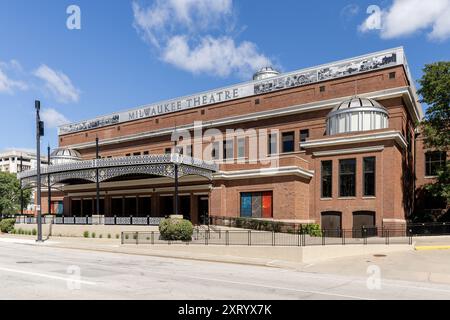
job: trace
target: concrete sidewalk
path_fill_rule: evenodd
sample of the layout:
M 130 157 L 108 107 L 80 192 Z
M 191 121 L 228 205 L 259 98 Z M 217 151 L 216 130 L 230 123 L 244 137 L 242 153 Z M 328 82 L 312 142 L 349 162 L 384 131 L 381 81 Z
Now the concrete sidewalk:
M 401 251 L 412 251 L 414 247 L 407 245 L 352 245 L 310 246 L 304 247 L 290 246 L 247 246 L 199 245 L 170 245 L 166 244 L 154 245 L 137 245 L 131 244 L 121 245 L 120 240 L 112 239 L 73 238 L 61 237 L 53 237 L 43 243 L 37 244 L 33 236 L 1 235 L 0 241 L 32 245 L 39 245 L 60 248 L 84 250 L 150 256 L 231 263 L 276 267 L 293 269 L 297 269 L 303 264 L 339 258 L 371 254 L 386 254 Z

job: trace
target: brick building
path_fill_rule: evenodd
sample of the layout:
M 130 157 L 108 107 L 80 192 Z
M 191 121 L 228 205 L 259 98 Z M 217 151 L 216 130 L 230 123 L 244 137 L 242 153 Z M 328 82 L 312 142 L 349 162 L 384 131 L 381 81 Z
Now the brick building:
M 85 216 L 96 213 L 96 180 L 99 176 L 100 207 L 99 214 L 107 216 L 150 216 L 155 218 L 174 213 L 174 198 L 173 167 L 181 168 L 179 179 L 179 213 L 197 223 L 210 216 L 247 217 L 303 223 L 318 223 L 327 228 L 335 227 L 350 228 L 365 225 L 404 225 L 414 206 L 414 189 L 424 183 L 423 178 L 414 179 L 415 158 L 424 152 L 415 143 L 415 124 L 422 118 L 423 114 L 402 48 L 395 48 L 324 65 L 282 74 L 265 67 L 249 82 L 150 105 L 59 127 L 59 147 L 52 155 L 53 163 L 48 172 L 53 189 L 52 202 L 63 206 L 65 215 Z M 31 170 L 21 176 L 24 185 L 34 183 L 35 177 Z M 45 192 L 41 212 L 48 212 Z M 96 137 L 98 141 L 100 159 L 96 161 Z M 257 158 L 250 156 L 255 151 Z

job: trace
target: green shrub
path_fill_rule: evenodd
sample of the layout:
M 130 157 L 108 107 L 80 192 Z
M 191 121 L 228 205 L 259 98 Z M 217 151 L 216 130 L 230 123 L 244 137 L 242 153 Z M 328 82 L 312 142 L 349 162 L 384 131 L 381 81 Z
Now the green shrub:
M 15 219 L 4 219 L 0 221 L 0 231 L 3 233 L 10 233 L 14 228 L 15 223 Z
M 104 237 L 103 236 L 101 233 L 99 236 L 100 239 Z
M 107 237 L 109 239 L 111 239 L 111 234 L 108 234 Z
M 83 235 L 85 239 L 86 238 L 89 238 L 89 231 L 84 231 Z
M 120 237 L 119 233 L 118 235 L 117 233 L 115 237 L 117 238 L 115 239 L 117 239 L 121 238 Z
M 37 230 L 35 229 L 32 230 L 32 235 L 37 235 Z
M 322 233 L 321 228 L 319 224 L 308 224 L 306 225 L 302 225 L 301 230 L 302 233 L 307 234 L 313 237 L 318 237 L 322 236 Z
M 15 230 L 14 228 L 11 232 L 12 234 L 16 234 L 17 232 L 16 228 Z
M 18 234 L 22 235 L 23 233 L 23 231 L 20 227 L 18 230 Z
M 193 226 L 191 222 L 187 220 L 183 219 L 165 219 L 160 222 L 159 229 L 162 239 L 165 240 L 174 241 L 178 240 L 185 241 L 191 241 L 193 232 Z
M 92 232 L 91 237 L 94 238 L 96 237 L 96 233 L 94 232 Z

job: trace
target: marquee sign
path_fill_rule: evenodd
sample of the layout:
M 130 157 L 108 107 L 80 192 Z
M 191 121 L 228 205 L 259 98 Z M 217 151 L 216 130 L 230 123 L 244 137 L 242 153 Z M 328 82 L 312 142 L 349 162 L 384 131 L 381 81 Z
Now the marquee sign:
M 115 124 L 163 115 L 175 112 L 238 99 L 252 96 L 305 85 L 318 82 L 379 69 L 401 64 L 405 64 L 403 49 L 399 48 L 376 53 L 312 68 L 292 72 L 264 80 L 249 82 L 234 86 L 170 100 L 163 102 L 150 105 L 127 111 L 116 113 L 90 120 L 64 125 L 59 127 L 59 135 L 93 129 Z

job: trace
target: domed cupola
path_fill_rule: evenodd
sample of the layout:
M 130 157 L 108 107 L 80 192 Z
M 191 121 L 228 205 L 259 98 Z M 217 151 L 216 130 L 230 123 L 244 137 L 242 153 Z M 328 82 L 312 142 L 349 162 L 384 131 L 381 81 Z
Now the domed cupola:
M 281 73 L 271 67 L 263 67 L 257 72 L 253 75 L 253 80 L 255 81 L 267 79 L 273 77 L 274 77 L 280 74 Z
M 50 156 L 52 165 L 66 164 L 69 163 L 80 161 L 82 160 L 81 156 L 79 152 L 75 150 L 67 148 L 58 148 L 54 150 L 53 151 Z
M 362 98 L 355 96 L 348 100 L 343 101 L 330 112 L 327 117 L 327 134 L 331 135 L 351 132 L 364 131 L 383 129 L 388 127 L 388 111 L 378 102 L 372 99 Z

